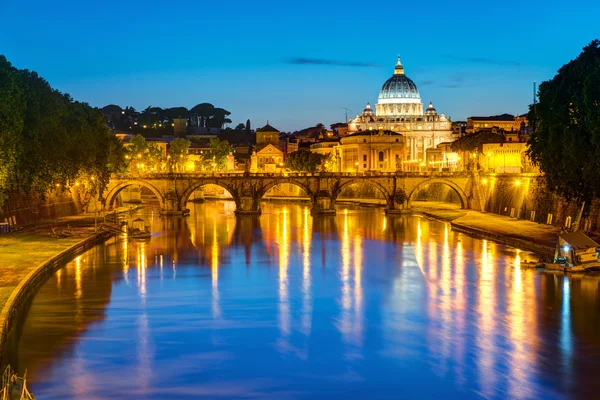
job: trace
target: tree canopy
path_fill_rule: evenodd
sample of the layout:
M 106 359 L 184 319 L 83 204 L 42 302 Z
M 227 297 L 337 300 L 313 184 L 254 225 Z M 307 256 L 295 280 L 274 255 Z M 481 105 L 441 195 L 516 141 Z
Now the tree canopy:
M 10 64 L 4 56 L 0 56 L 0 125 L 0 194 L 5 194 L 10 191 L 33 191 L 45 193 L 54 186 L 71 186 L 78 178 L 93 177 L 100 191 L 113 172 L 120 171 L 125 167 L 124 150 L 120 142 L 107 128 L 101 111 L 86 104 L 75 101 L 68 95 L 51 88 L 47 81 L 40 77 L 33 71 L 17 69 Z
M 150 137 L 155 136 L 159 137 L 165 134 L 173 134 L 174 123 L 175 119 L 185 119 L 189 126 L 193 126 L 203 128 L 223 128 L 225 124 L 233 122 L 228 117 L 231 113 L 227 110 L 215 107 L 209 103 L 201 103 L 193 107 L 189 110 L 182 106 L 178 107 L 164 108 L 153 106 L 149 106 L 139 113 L 132 107 L 125 107 L 124 109 L 117 105 L 111 104 L 101 109 L 110 128 L 135 133 L 139 133 L 143 132 L 145 136 Z
M 549 189 L 566 198 L 581 201 L 591 200 L 600 194 L 600 40 L 594 40 L 573 60 L 561 67 L 555 77 L 539 85 L 539 102 L 530 106 L 528 118 L 532 131 L 528 144 L 528 154 L 532 161 L 545 175 Z
M 286 167 L 293 171 L 316 172 L 320 167 L 323 168 L 328 156 L 312 152 L 305 150 L 299 150 L 287 154 L 285 162 Z

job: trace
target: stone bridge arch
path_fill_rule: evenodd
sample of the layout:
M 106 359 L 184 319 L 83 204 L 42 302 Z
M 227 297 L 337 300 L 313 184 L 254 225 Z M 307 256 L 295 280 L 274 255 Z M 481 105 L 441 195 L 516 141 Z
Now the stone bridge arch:
M 186 210 L 186 204 L 193 193 L 198 189 L 204 186 L 209 185 L 213 185 L 218 186 L 224 189 L 231 194 L 236 205 L 236 208 L 239 207 L 239 199 L 238 192 L 234 186 L 227 184 L 216 179 L 208 179 L 204 180 L 194 181 L 184 190 L 179 199 L 179 210 Z
M 312 200 L 314 200 L 315 194 L 311 188 L 308 183 L 302 181 L 302 180 L 291 178 L 287 178 L 272 180 L 268 182 L 263 186 L 259 195 L 259 200 L 261 200 L 269 190 L 280 184 L 290 184 L 298 187 L 302 189 L 308 196 Z
M 134 185 L 138 185 L 146 188 L 153 192 L 154 195 L 158 198 L 160 205 L 161 209 L 165 209 L 165 197 L 158 188 L 146 180 L 134 179 L 136 180 L 129 180 L 118 183 L 109 190 L 106 195 L 103 204 L 103 209 L 108 210 L 112 209 L 115 200 L 118 195 L 121 191 L 127 187 Z
M 341 181 L 332 191 L 332 200 L 336 201 L 343 190 L 348 187 L 352 185 L 357 184 L 369 185 L 375 188 L 381 192 L 384 197 L 389 208 L 394 208 L 393 201 L 393 191 L 388 188 L 376 179 L 354 178 L 356 179 L 349 179 Z
M 436 183 L 443 184 L 449 187 L 459 196 L 461 204 L 461 208 L 465 209 L 469 208 L 469 203 L 468 198 L 464 190 L 457 184 L 451 180 L 442 178 L 431 178 L 421 182 L 414 186 L 408 195 L 407 200 L 407 208 L 411 208 L 413 199 L 416 194 L 422 189 L 429 185 Z

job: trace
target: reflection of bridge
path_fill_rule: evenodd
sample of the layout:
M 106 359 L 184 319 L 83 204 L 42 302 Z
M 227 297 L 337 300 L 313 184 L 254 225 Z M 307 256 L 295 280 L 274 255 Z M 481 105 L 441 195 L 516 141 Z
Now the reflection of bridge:
M 343 190 L 353 184 L 361 184 L 373 186 L 379 190 L 386 200 L 388 213 L 400 212 L 395 201 L 395 195 L 403 189 L 407 199 L 402 207 L 410 208 L 412 200 L 420 189 L 434 183 L 442 184 L 448 186 L 459 196 L 462 207 L 477 210 L 482 210 L 478 176 L 472 173 L 411 174 L 407 173 L 367 173 L 363 174 L 347 173 L 298 173 L 276 174 L 258 173 L 216 174 L 212 175 L 191 173 L 157 173 L 140 176 L 130 175 L 114 175 L 108 186 L 103 201 L 103 209 L 111 209 L 118 194 L 125 188 L 131 185 L 137 185 L 147 188 L 156 195 L 164 212 L 176 214 L 186 209 L 186 203 L 194 191 L 206 185 L 217 185 L 228 191 L 235 201 L 237 214 L 260 214 L 260 200 L 273 187 L 280 184 L 290 184 L 302 188 L 310 198 L 312 203 L 312 214 L 335 214 L 335 201 Z

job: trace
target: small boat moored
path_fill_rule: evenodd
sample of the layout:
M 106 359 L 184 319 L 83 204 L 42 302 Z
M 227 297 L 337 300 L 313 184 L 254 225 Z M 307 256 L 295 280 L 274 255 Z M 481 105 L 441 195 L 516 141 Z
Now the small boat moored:
M 573 272 L 579 272 L 600 271 L 600 260 L 598 256 L 598 249 L 600 245 L 580 231 L 575 231 L 571 232 L 560 232 L 554 258 L 553 263 L 546 263 L 545 267 L 550 270 L 558 270 L 566 273 Z
M 520 262 L 522 263 L 520 264 L 522 268 L 542 268 L 544 267 L 544 263 L 540 261 L 529 261 L 525 260 Z
M 132 226 L 127 228 L 127 234 L 130 239 L 147 239 L 151 238 L 151 234 L 150 227 L 144 224 L 145 222 L 142 218 L 138 218 L 133 221 Z

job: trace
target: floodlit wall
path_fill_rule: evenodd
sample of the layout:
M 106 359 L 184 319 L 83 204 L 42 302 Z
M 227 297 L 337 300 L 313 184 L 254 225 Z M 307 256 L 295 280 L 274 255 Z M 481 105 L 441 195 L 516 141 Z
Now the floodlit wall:
M 0 222 L 9 222 L 11 226 L 20 226 L 67 216 L 75 215 L 81 212 L 81 206 L 75 194 L 67 191 L 58 190 L 51 192 L 43 197 L 33 194 L 26 194 L 15 192 L 9 193 L 7 197 L 4 201 L 0 210 Z

